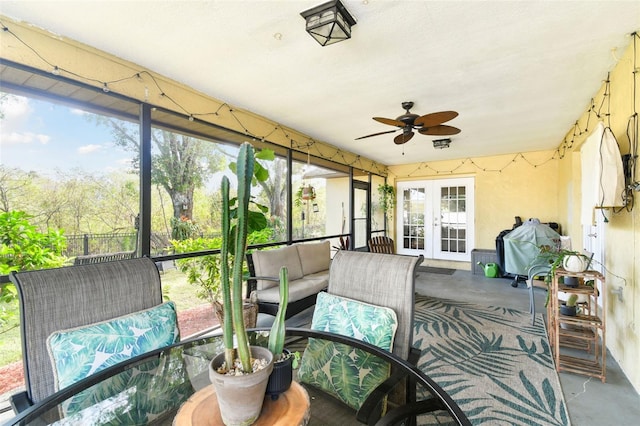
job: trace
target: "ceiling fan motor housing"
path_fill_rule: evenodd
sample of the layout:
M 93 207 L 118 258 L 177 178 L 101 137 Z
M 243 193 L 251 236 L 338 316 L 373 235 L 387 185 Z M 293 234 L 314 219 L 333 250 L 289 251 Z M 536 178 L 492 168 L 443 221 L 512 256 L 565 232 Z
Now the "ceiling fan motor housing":
M 405 101 L 407 102 L 402 102 L 402 108 L 406 110 L 406 113 L 396 118 L 396 120 L 403 122 L 407 126 L 413 126 L 415 121 L 415 119 L 419 117 L 419 115 L 410 113 L 409 111 L 414 105 L 414 103 L 409 101 Z M 405 134 L 406 132 L 406 126 L 405 128 Z

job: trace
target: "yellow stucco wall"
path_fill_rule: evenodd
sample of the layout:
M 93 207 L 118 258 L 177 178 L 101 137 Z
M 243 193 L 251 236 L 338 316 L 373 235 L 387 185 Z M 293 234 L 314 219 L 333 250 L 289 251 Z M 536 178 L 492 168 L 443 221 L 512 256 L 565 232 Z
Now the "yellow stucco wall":
M 565 224 L 558 215 L 558 197 L 556 186 L 559 160 L 552 150 L 518 155 L 513 154 L 461 160 L 444 161 L 429 163 L 428 167 L 416 164 L 397 166 L 389 166 L 390 177 L 398 181 L 422 180 L 426 178 L 440 179 L 454 177 L 473 176 L 475 180 L 475 239 L 474 248 L 495 249 L 495 239 L 499 232 L 512 227 L 516 216 L 520 216 L 524 221 L 530 218 L 537 218 L 544 222 L 559 222 L 563 228 Z

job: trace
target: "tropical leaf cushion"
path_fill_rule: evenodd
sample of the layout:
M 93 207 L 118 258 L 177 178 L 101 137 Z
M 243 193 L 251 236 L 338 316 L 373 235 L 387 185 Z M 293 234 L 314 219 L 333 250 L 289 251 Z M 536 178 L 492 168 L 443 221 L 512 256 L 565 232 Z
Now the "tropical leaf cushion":
M 361 350 L 342 344 L 314 338 L 310 338 L 301 360 L 298 376 L 300 381 L 314 386 L 335 397 L 351 407 L 358 410 L 371 392 L 389 377 L 390 365 L 381 359 Z M 391 308 L 377 306 L 323 292 L 318 295 L 311 326 L 313 330 L 325 331 L 347 336 L 375 345 L 390 352 L 397 327 L 397 315 Z
M 167 302 L 155 307 L 113 319 L 81 327 L 53 332 L 47 339 L 47 347 L 52 363 L 57 390 L 64 388 L 96 372 L 141 354 L 173 344 L 179 340 L 175 302 Z
M 90 424 L 115 425 L 130 425 L 165 424 L 160 420 L 172 418 L 177 410 L 194 392 L 181 352 L 184 348 L 176 347 L 157 356 L 151 357 L 75 395 L 61 404 L 60 409 L 62 420 L 55 424 L 68 425 Z

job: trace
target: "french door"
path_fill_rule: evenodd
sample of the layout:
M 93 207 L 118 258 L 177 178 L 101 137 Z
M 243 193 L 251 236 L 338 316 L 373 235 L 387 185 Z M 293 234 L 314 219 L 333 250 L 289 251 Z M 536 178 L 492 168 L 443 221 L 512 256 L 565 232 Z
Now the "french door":
M 397 249 L 398 254 L 422 255 L 426 258 L 431 259 L 470 261 L 474 240 L 474 177 L 405 182 L 399 182 L 397 194 L 397 233 L 398 238 Z

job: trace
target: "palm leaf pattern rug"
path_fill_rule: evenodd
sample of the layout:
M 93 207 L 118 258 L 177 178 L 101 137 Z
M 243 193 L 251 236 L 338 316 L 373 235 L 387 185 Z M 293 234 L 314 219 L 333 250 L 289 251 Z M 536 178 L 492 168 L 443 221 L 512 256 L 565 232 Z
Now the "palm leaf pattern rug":
M 531 325 L 531 314 L 516 310 L 416 295 L 414 335 L 414 345 L 422 350 L 418 367 L 436 381 L 457 403 L 474 425 L 571 425 L 543 321 L 538 315 L 535 325 Z M 437 414 L 420 419 L 420 424 L 442 424 Z

